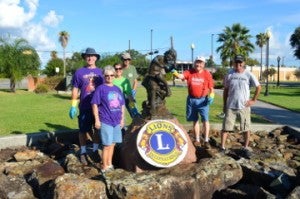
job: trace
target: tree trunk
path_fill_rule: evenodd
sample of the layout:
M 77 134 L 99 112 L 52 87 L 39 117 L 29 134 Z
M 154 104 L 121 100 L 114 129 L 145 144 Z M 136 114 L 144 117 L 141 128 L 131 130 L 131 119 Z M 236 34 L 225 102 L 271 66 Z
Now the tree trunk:
M 10 88 L 11 92 L 14 92 L 15 94 L 16 90 L 16 82 L 14 78 L 10 78 Z

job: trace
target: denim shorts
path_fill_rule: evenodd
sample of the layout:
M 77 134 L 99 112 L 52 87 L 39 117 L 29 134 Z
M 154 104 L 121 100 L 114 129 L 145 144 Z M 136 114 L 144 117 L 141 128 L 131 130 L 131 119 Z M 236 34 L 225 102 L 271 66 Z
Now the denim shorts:
M 86 110 L 80 110 L 80 113 L 78 117 L 78 124 L 80 132 L 81 133 L 91 132 L 92 129 L 94 125 L 94 116 L 92 110 L 93 109 L 88 109 Z
M 186 117 L 187 121 L 198 121 L 199 117 L 199 115 L 201 116 L 201 120 L 202 122 L 209 121 L 209 107 L 208 102 L 206 97 L 196 98 L 194 98 L 189 96 L 187 97 L 186 106 Z
M 108 146 L 113 144 L 114 143 L 121 143 L 122 141 L 122 134 L 120 126 L 121 125 L 113 126 L 103 123 L 101 123 L 101 126 L 99 134 L 100 134 L 101 140 L 103 145 Z

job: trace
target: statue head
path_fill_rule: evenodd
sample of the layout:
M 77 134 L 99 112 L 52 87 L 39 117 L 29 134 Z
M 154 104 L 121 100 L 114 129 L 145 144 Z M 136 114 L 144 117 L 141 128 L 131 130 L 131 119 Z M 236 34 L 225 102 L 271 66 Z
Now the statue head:
M 175 68 L 176 63 L 177 55 L 176 51 L 172 48 L 168 50 L 164 53 L 164 61 L 166 64 L 165 69 L 168 71 L 170 71 Z
M 165 63 L 170 64 L 175 64 L 176 62 L 177 55 L 176 51 L 172 48 L 168 50 L 164 53 L 164 59 Z

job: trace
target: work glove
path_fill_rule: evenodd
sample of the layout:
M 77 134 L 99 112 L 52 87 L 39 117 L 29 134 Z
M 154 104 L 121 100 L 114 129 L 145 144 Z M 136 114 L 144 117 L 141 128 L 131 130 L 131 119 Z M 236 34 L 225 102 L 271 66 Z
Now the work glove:
M 137 97 L 136 96 L 136 90 L 132 89 L 131 93 L 133 98 Z
M 177 77 L 179 74 L 177 71 L 178 70 L 172 69 L 171 72 L 173 75 Z
M 72 119 L 76 118 L 74 117 L 77 116 L 77 102 L 79 101 L 75 100 L 72 100 L 71 105 L 71 107 L 69 111 L 69 117 Z
M 135 106 L 135 105 L 134 101 L 130 101 L 129 104 L 129 106 L 132 110 Z
M 213 103 L 215 94 L 214 93 L 210 93 L 207 100 L 207 104 L 210 105 Z

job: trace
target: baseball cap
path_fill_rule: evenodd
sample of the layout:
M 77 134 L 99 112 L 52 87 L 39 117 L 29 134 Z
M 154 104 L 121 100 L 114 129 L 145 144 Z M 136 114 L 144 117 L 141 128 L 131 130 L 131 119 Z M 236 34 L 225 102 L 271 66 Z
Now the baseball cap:
M 206 59 L 205 58 L 201 56 L 197 56 L 195 60 L 196 61 L 201 61 L 205 63 L 206 61 Z
M 241 55 L 236 55 L 234 59 L 235 62 L 244 62 L 244 57 Z
M 122 60 L 130 59 L 131 61 L 131 55 L 128 53 L 126 52 L 122 54 L 121 57 Z

